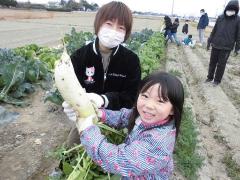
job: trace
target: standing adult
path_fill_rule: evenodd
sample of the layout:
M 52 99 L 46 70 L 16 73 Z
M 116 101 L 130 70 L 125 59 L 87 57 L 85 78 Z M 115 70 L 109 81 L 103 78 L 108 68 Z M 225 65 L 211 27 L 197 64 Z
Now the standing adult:
M 237 55 L 240 48 L 240 17 L 238 16 L 239 8 L 239 4 L 238 0 L 230 0 L 226 7 L 223 14 L 219 16 L 208 40 L 207 51 L 212 45 L 212 48 L 209 66 L 207 80 L 206 78 L 206 82 L 210 82 L 213 80 L 214 85 L 218 85 L 221 81 L 225 70 L 225 67 L 231 51 L 234 47 L 235 45 L 235 55 Z
M 90 100 L 91 100 L 96 104 L 98 108 L 102 107 L 113 110 L 118 110 L 123 107 L 127 108 L 131 108 L 135 100 L 138 86 L 141 79 L 141 71 L 139 58 L 135 53 L 120 44 L 127 40 L 131 33 L 133 19 L 131 11 L 124 3 L 113 1 L 102 6 L 98 11 L 95 17 L 94 26 L 95 33 L 97 36 L 94 42 L 84 46 L 74 52 L 71 56 L 72 63 L 77 77 L 81 85 L 85 89 Z M 79 143 L 79 135 L 77 130 L 75 127 L 69 135 L 67 142 L 68 147 L 73 145 L 73 143 Z M 76 118 L 76 113 L 65 101 L 63 104 L 64 111 L 70 119 L 75 120 Z
M 180 45 L 180 43 L 177 37 L 177 31 L 179 24 L 179 19 L 177 18 L 176 17 L 172 25 L 171 30 L 171 35 L 175 41 L 178 46 Z
M 204 9 L 201 9 L 200 12 L 201 17 L 200 18 L 198 23 L 197 28 L 199 35 L 199 39 L 200 45 L 203 45 L 204 41 L 204 38 L 205 28 L 208 26 L 209 20 L 208 16 Z
M 170 38 L 171 42 L 173 42 L 173 39 L 171 35 L 172 23 L 171 18 L 169 16 L 165 16 L 164 19 L 165 29 L 164 27 L 165 33 L 164 31 L 164 36 L 166 39 L 166 44 Z

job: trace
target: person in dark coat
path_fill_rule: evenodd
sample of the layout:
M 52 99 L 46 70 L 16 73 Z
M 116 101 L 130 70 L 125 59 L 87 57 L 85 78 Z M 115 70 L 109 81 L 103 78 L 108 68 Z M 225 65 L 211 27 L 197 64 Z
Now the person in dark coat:
M 113 110 L 118 110 L 122 108 L 130 108 L 133 106 L 137 93 L 137 89 L 141 79 L 141 72 L 140 61 L 137 54 L 123 46 L 121 43 L 125 42 L 129 37 L 131 33 L 133 19 L 131 10 L 122 2 L 112 1 L 102 6 L 98 11 L 95 17 L 94 23 L 94 27 L 96 38 L 94 41 L 78 49 L 71 55 L 71 59 L 75 73 L 82 87 L 86 90 L 88 98 L 99 108 L 100 107 Z M 75 126 L 70 133 L 66 143 L 67 147 L 71 147 L 74 143 L 79 144 L 79 140 L 77 128 Z M 70 120 L 76 120 L 76 113 L 68 103 L 64 102 L 63 104 L 64 110 Z
M 201 9 L 200 12 L 201 17 L 200 17 L 197 27 L 197 29 L 199 33 L 199 41 L 201 45 L 204 43 L 204 38 L 205 28 L 208 26 L 209 20 L 208 16 L 204 9 Z
M 182 28 L 182 33 L 186 35 L 188 34 L 188 20 L 185 20 L 185 23 Z
M 225 70 L 225 67 L 231 51 L 234 47 L 235 45 L 235 55 L 237 55 L 239 51 L 240 47 L 240 17 L 238 16 L 239 8 L 239 4 L 238 0 L 231 0 L 226 6 L 223 14 L 219 16 L 208 40 L 207 50 L 209 50 L 210 46 L 212 46 L 212 48 L 209 66 L 206 82 L 210 82 L 213 80 L 214 86 L 218 85 L 221 81 Z
M 177 37 L 177 31 L 179 24 L 179 19 L 177 18 L 176 17 L 172 25 L 171 30 L 171 35 L 172 37 L 175 41 L 177 45 L 180 45 L 180 43 Z
M 170 39 L 172 43 L 173 41 L 171 34 L 172 22 L 170 17 L 169 16 L 165 16 L 164 19 L 165 26 L 164 31 L 165 29 L 164 36 L 166 38 L 166 42 Z

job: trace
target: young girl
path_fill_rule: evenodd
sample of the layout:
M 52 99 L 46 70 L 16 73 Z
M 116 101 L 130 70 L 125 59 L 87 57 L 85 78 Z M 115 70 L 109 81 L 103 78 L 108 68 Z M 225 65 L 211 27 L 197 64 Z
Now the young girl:
M 187 37 L 182 40 L 182 44 L 188 46 L 192 47 L 193 48 L 195 46 L 196 40 L 192 40 L 192 36 L 190 33 Z
M 185 23 L 182 28 L 182 33 L 185 35 L 189 34 L 188 33 L 188 20 L 185 20 Z
M 132 109 L 128 109 L 124 108 L 119 111 L 105 110 L 101 110 L 102 121 L 110 126 L 121 128 L 127 127 L 129 134 L 124 143 L 119 145 L 115 145 L 108 142 L 105 137 L 101 133 L 99 128 L 95 125 L 93 125 L 91 117 L 76 122 L 80 135 L 81 142 L 90 157 L 106 171 L 115 174 L 121 175 L 123 179 L 168 179 L 172 173 L 173 169 L 173 151 L 176 138 L 179 132 L 184 99 L 184 93 L 182 84 L 177 78 L 165 72 L 156 72 L 144 78 L 141 84 L 136 103 Z

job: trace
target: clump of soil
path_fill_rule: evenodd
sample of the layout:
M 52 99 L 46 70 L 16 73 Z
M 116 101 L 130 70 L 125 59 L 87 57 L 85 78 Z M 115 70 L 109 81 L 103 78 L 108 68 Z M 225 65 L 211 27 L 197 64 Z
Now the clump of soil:
M 16 180 L 27 179 L 40 172 L 47 174 L 52 170 L 53 166 L 57 165 L 56 161 L 48 157 L 49 153 L 55 150 L 57 147 L 62 145 L 66 138 L 71 126 L 70 122 L 62 111 L 62 107 L 54 105 L 50 103 L 44 103 L 43 101 L 44 91 L 38 90 L 27 99 L 31 102 L 30 106 L 23 108 L 6 105 L 3 107 L 11 111 L 19 112 L 20 116 L 14 122 L 2 124 L 0 128 L 0 179 L 7 179 Z

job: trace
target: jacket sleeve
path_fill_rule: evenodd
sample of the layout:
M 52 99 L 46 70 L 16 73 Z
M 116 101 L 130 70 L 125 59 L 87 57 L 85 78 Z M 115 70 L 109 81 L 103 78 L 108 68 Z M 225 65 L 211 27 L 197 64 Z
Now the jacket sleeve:
M 161 172 L 161 170 L 166 172 L 171 171 L 172 155 L 173 150 L 175 141 L 175 130 L 168 130 L 164 132 L 160 133 L 147 134 L 142 138 L 134 141 L 129 144 L 124 143 L 119 145 L 115 145 L 110 143 L 106 140 L 105 136 L 101 135 L 100 129 L 96 126 L 90 126 L 87 130 L 83 131 L 80 137 L 81 143 L 85 148 L 89 156 L 99 165 L 106 171 L 114 174 L 118 174 L 124 176 L 139 176 L 149 174 L 157 174 Z
M 141 77 L 141 72 L 140 63 L 139 59 L 137 55 L 132 53 L 128 58 L 128 64 L 126 68 L 127 74 L 126 82 L 124 84 L 123 90 L 120 92 L 108 92 L 104 94 L 107 96 L 109 103 L 107 107 L 107 109 L 117 110 L 123 107 L 128 108 L 132 108 L 132 106 L 135 100 L 139 83 L 140 83 Z
M 207 42 L 209 45 L 209 47 L 212 41 L 212 39 L 214 35 L 217 30 L 217 26 L 219 21 L 219 17 L 216 21 L 216 22 L 209 37 L 208 40 L 208 42 Z
M 129 118 L 132 111 L 132 109 L 129 109 L 123 108 L 118 111 L 109 110 L 105 109 L 106 110 L 102 110 L 103 114 L 104 117 L 102 117 L 102 121 L 106 124 L 112 127 L 119 128 L 124 128 L 128 126 Z
M 238 52 L 240 49 L 240 18 L 238 18 L 237 32 L 236 38 L 235 51 L 236 52 Z
M 206 13 L 204 20 L 204 27 L 205 29 L 207 25 L 208 27 L 209 21 L 209 19 L 207 14 Z

